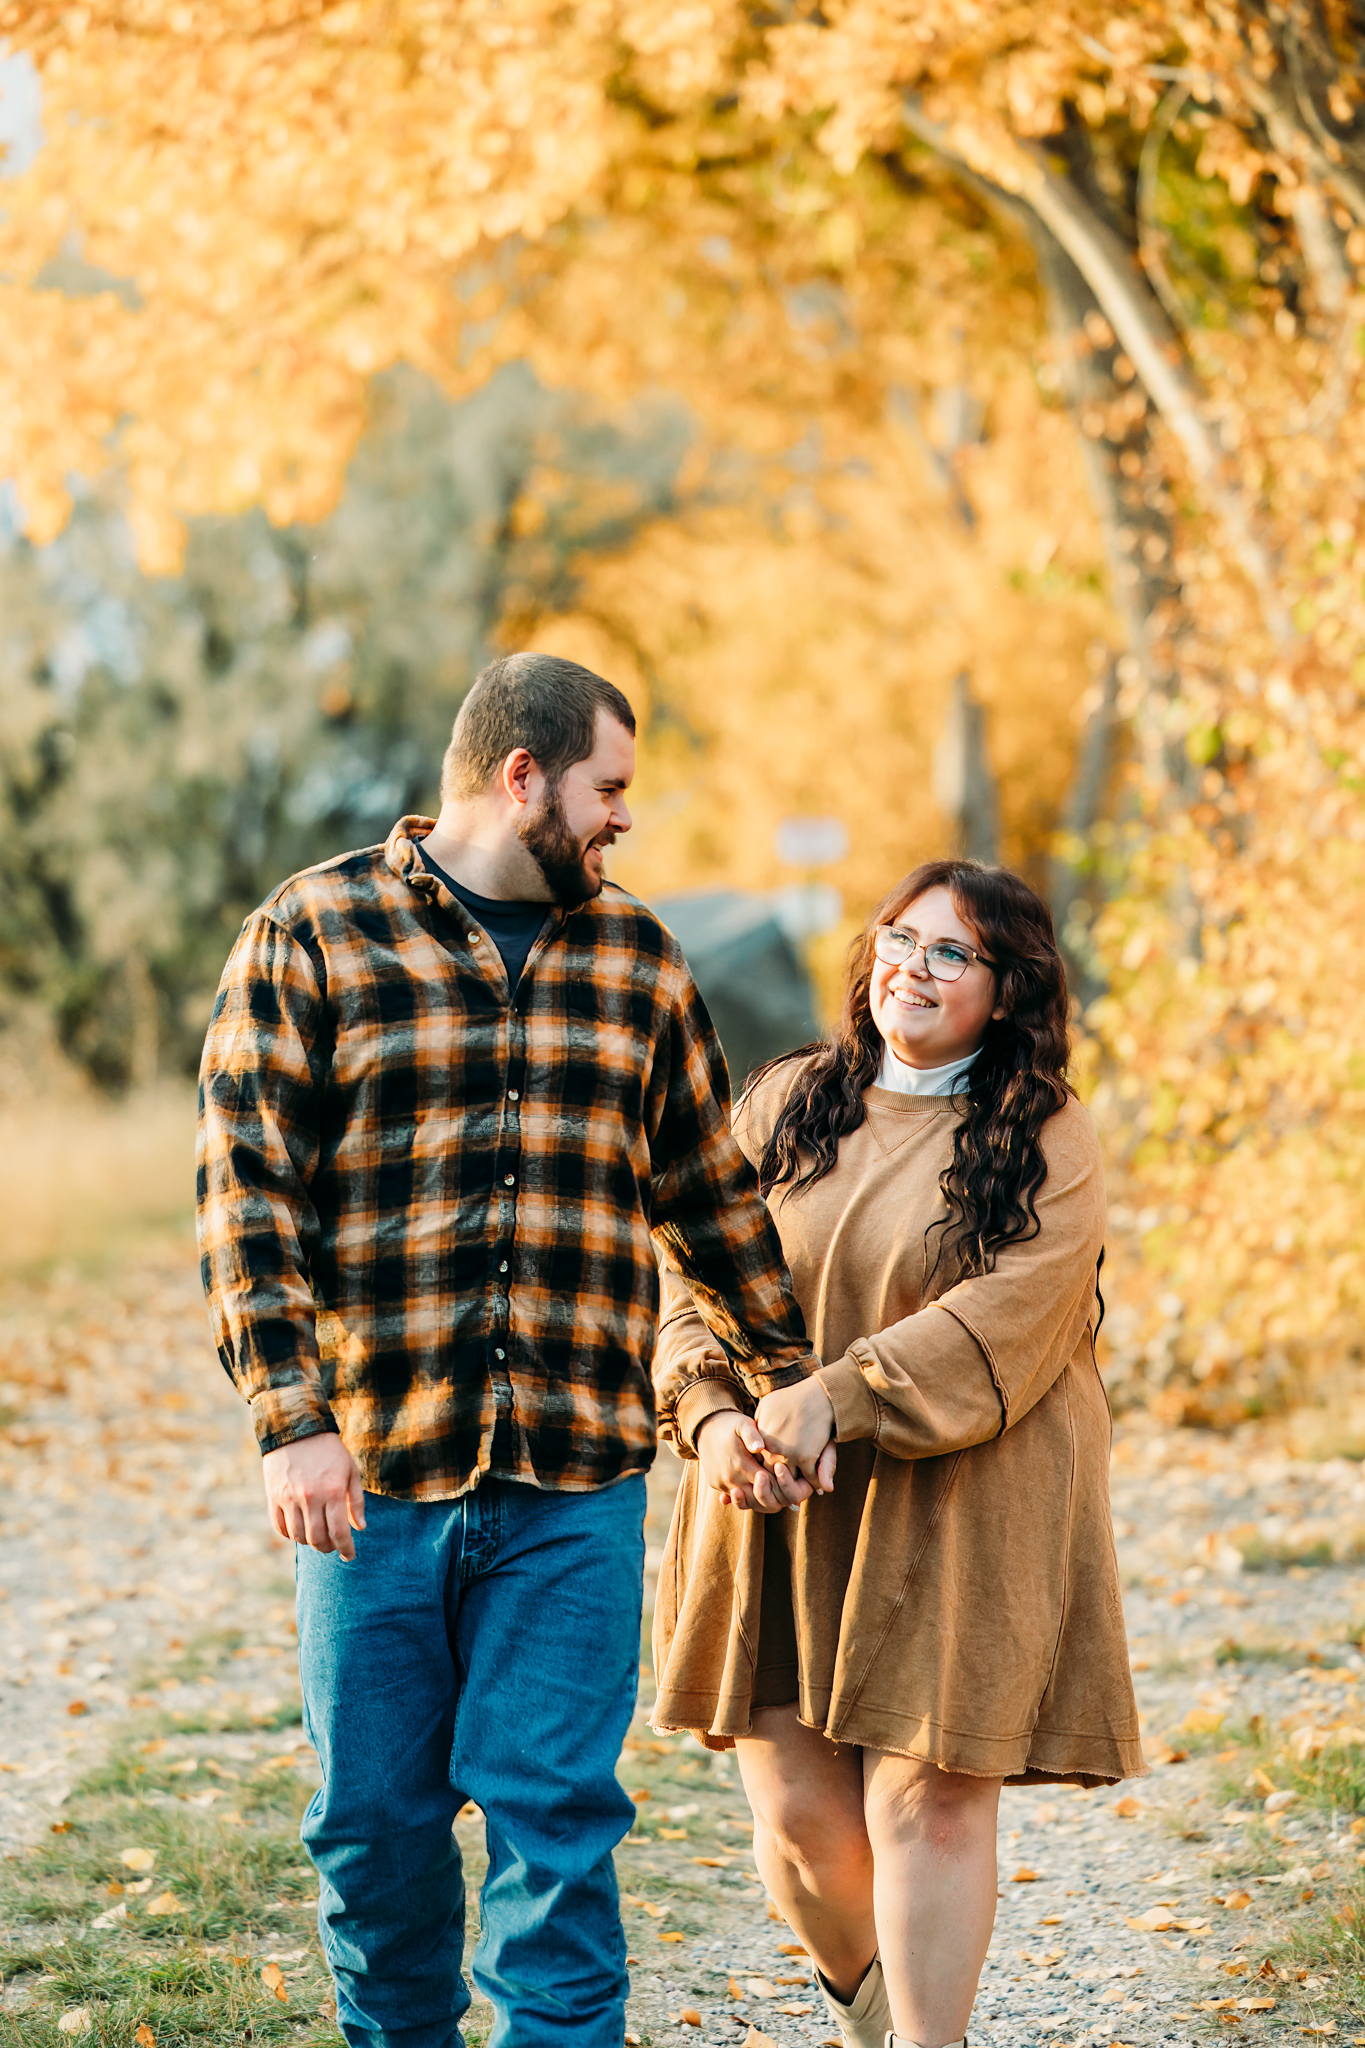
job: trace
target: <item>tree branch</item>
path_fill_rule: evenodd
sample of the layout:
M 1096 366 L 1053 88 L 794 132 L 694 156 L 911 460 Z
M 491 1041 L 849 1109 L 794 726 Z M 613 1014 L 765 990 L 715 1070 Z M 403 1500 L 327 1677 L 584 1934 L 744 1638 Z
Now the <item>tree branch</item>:
M 1284 646 L 1298 637 L 1280 590 L 1271 555 L 1259 536 L 1241 492 L 1227 480 L 1223 450 L 1203 412 L 1178 335 L 1122 242 L 1068 181 L 1052 171 L 1041 146 L 1021 143 L 1022 189 L 1008 196 L 1028 206 L 1066 251 L 1093 292 L 1153 402 L 1182 447 L 1205 502 L 1221 526 L 1228 545 L 1256 593 L 1268 632 Z M 914 97 L 907 97 L 902 108 L 907 127 L 941 154 L 960 164 L 966 161 L 943 126 L 928 119 Z

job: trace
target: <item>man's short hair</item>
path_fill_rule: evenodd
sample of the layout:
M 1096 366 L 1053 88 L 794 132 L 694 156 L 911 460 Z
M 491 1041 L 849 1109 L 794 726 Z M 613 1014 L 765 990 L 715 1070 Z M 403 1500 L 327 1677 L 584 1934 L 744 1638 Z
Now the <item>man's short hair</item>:
M 542 653 L 518 652 L 495 661 L 479 673 L 458 714 L 442 766 L 441 800 L 477 795 L 489 787 L 513 749 L 525 747 L 554 789 L 567 768 L 594 752 L 598 714 L 604 710 L 633 735 L 637 727 L 632 707 L 622 692 L 597 674 L 571 661 Z

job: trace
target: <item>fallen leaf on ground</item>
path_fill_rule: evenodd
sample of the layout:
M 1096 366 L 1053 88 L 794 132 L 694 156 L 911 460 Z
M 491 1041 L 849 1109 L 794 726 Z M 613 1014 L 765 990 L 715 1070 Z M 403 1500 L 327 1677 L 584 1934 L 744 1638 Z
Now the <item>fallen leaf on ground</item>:
M 64 1834 L 72 1831 L 72 1824 L 68 1821 L 61 1821 L 50 1825 L 50 1832 L 56 1834 Z
M 724 1857 L 713 1857 L 699 1856 L 691 1859 L 692 1863 L 697 1866 L 722 1869 L 728 1868 L 732 1859 Z
M 1017 1883 L 1024 1883 L 1037 1881 L 1038 1873 L 1033 1869 L 1026 1867 L 1021 1867 L 1011 1877 L 1010 1882 Z
M 1272 1792 L 1264 1800 L 1264 1811 L 1268 1814 L 1280 1813 L 1296 1802 L 1298 1795 L 1294 1790 L 1285 1789 Z
M 183 1913 L 189 1910 L 171 1891 L 166 1891 L 149 1900 L 145 1910 L 148 1914 L 155 1917 L 164 1917 Z
M 83 1716 L 89 1712 L 88 1704 L 83 1700 L 77 1700 L 70 1703 L 66 1710 L 69 1716 L 78 1717 Z
M 1330 2020 L 1322 2023 L 1301 2026 L 1300 2031 L 1306 2035 L 1317 2037 L 1331 2036 L 1337 2032 L 1336 2022 Z
M 264 1966 L 260 1973 L 262 1985 L 272 1993 L 279 2002 L 288 2003 L 288 1996 L 283 1973 L 278 1964 L 271 1963 Z
M 1141 1812 L 1141 1802 L 1131 1796 L 1126 1796 L 1115 1804 L 1113 1811 L 1117 1817 L 1124 1819 L 1133 1819 Z
M 89 2033 L 92 2029 L 92 2020 L 88 2007 L 81 2006 L 67 2010 L 57 2021 L 58 2031 L 67 2035 L 77 2036 Z
M 142 1847 L 132 1847 L 122 1850 L 119 1861 L 126 1867 L 138 1871 L 147 1871 L 153 1869 L 156 1859 L 155 1852 Z
M 784 1916 L 775 1904 L 769 1900 L 767 1918 L 772 1921 L 783 1922 Z
M 1242 1889 L 1226 1896 L 1222 1902 L 1228 1910 L 1237 1911 L 1244 1911 L 1252 1902 L 1251 1895 Z
M 659 1933 L 658 1940 L 662 1943 L 681 1943 L 685 1938 L 684 1934 L 678 1930 Z
M 1251 2012 L 1260 2012 L 1271 2011 L 1275 2009 L 1276 2001 L 1268 1998 L 1248 1998 L 1237 2001 L 1239 2009 Z
M 126 1919 L 128 1911 L 126 1902 L 122 1901 L 95 1918 L 91 1924 L 93 1929 L 102 1929 L 110 1927 Z
M 678 2023 L 693 2027 L 700 2027 L 703 2022 L 699 2010 L 692 2008 L 683 2008 L 677 2015 Z
M 779 1953 L 788 1956 L 805 1955 L 809 1952 L 801 1943 L 783 1943 L 779 1947 Z
M 1193 1734 L 1213 1734 L 1221 1729 L 1225 1716 L 1222 1711 L 1197 1706 L 1188 1712 L 1181 1723 L 1182 1732 Z
M 1211 1923 L 1205 1918 L 1193 1918 L 1191 1919 L 1176 1919 L 1173 1923 L 1175 1930 L 1183 1932 L 1199 1931 L 1208 1928 Z
M 1134 1930 L 1156 1932 L 1168 1930 L 1176 1924 L 1170 1912 L 1157 1908 L 1152 1908 L 1138 1916 L 1127 1917 L 1126 1924 Z
M 779 1997 L 781 1995 L 776 1985 L 764 1977 L 751 1977 L 743 1980 L 745 1991 L 750 1995 L 766 1999 Z
M 785 2003 L 778 2006 L 777 2010 L 787 2016 L 798 2017 L 808 2015 L 815 2009 L 811 2003 Z
M 755 2026 L 751 2024 L 748 2032 L 739 2048 L 778 2048 L 778 2044 Z
M 146 2022 L 141 2022 L 134 2035 L 134 2048 L 156 2048 L 156 2038 L 152 2029 Z
M 686 1840 L 688 1831 L 683 1827 L 660 1827 L 657 1832 L 660 1840 L 673 1841 L 679 1841 Z

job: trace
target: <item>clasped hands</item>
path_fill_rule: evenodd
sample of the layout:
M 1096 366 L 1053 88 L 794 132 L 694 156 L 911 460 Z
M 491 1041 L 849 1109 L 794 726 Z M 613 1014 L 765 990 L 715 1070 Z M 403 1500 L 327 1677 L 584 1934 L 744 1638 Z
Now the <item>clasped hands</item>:
M 752 1417 L 737 1408 L 714 1411 L 703 1418 L 693 1437 L 704 1481 L 718 1492 L 725 1505 L 771 1514 L 800 1504 L 814 1493 L 832 1492 L 836 1460 L 834 1409 L 827 1392 L 817 1377 L 764 1395 Z

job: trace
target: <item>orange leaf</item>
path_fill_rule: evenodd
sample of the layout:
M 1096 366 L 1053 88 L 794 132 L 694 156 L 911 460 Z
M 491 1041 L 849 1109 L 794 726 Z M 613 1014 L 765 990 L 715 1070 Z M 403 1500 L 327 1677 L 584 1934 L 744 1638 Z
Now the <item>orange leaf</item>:
M 1224 1897 L 1223 1904 L 1228 1910 L 1243 1911 L 1252 1903 L 1251 1895 L 1242 1889 Z
M 658 1939 L 661 1943 L 682 1943 L 685 1939 L 685 1935 L 679 1931 L 660 1932 Z
M 1127 1796 L 1116 1803 L 1113 1810 L 1117 1817 L 1128 1819 L 1134 1818 L 1141 1812 L 1141 1804 L 1135 1797 Z
M 694 2008 L 683 2008 L 678 2015 L 678 2020 L 681 2024 L 693 2027 L 700 2027 L 702 2023 L 700 2012 Z
M 778 2048 L 778 2044 L 752 2024 L 739 2048 Z
M 270 1963 L 263 1967 L 260 1974 L 263 1986 L 272 1993 L 279 2002 L 286 2003 L 288 1999 L 283 1972 L 278 1964 Z
M 134 2035 L 134 2048 L 156 2048 L 156 2042 L 153 2030 L 145 2021 L 138 2025 Z
M 1034 1870 L 1022 1865 L 1013 1875 L 1010 1881 L 1014 1883 L 1025 1883 L 1037 1881 L 1038 1873 Z

